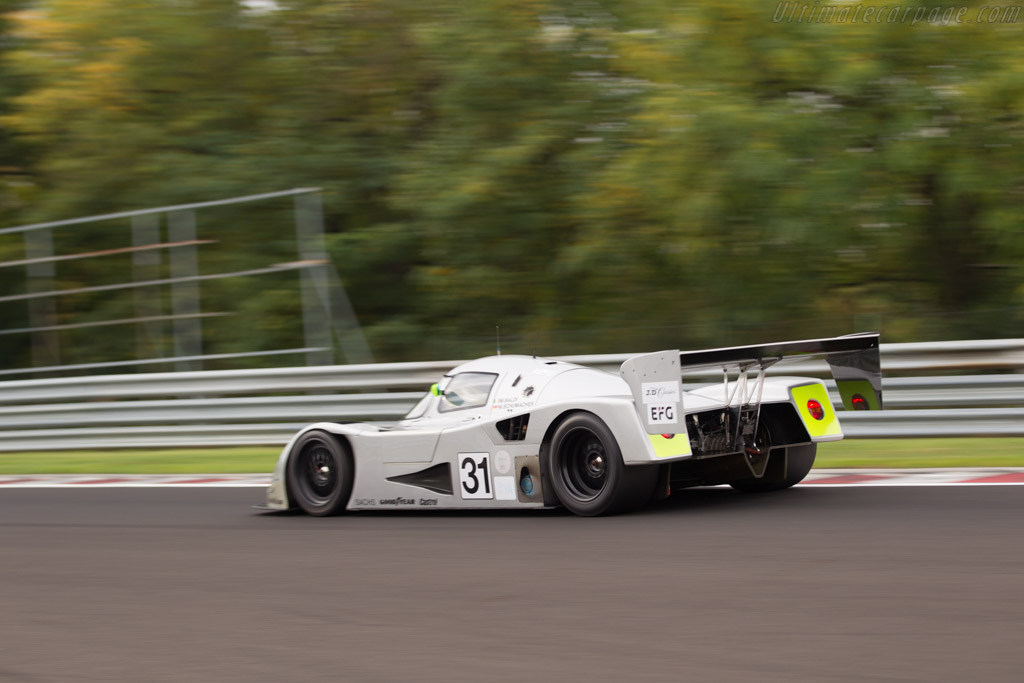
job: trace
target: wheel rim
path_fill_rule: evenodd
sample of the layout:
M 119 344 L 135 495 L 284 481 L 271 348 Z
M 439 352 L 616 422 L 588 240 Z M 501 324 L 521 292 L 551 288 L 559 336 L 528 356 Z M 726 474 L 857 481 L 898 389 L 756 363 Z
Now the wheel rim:
M 602 441 L 594 432 L 584 428 L 578 428 L 568 433 L 561 444 L 560 471 L 561 479 L 570 494 L 579 501 L 591 501 L 598 497 L 605 488 L 608 480 L 608 454 Z
M 338 476 L 336 464 L 333 454 L 324 443 L 316 441 L 307 445 L 300 454 L 299 471 L 299 484 L 303 494 L 308 501 L 316 505 L 321 505 L 327 503 L 336 488 Z

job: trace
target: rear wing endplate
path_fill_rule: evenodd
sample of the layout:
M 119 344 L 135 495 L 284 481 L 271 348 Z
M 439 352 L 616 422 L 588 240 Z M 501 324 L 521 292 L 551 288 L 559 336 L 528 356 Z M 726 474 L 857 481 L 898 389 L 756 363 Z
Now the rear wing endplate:
M 846 410 L 882 410 L 882 390 L 878 333 L 861 333 L 846 336 L 685 352 L 670 350 L 636 356 L 623 363 L 620 370 L 622 376 L 629 385 L 646 427 L 650 433 L 681 433 L 683 415 L 681 377 L 684 371 L 719 367 L 724 371 L 735 370 L 745 376 L 748 371 L 755 370 L 762 374 L 768 367 L 784 361 L 822 356 L 830 367 Z

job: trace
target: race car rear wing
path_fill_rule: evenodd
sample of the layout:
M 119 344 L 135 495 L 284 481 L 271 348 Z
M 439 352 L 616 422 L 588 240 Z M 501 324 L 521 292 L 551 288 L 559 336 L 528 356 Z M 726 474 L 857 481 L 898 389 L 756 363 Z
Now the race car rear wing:
M 647 429 L 668 433 L 681 426 L 683 413 L 682 404 L 681 377 L 684 371 L 720 367 L 726 375 L 731 369 L 738 372 L 745 389 L 747 371 L 756 370 L 758 386 L 763 383 L 764 373 L 768 367 L 785 361 L 823 356 L 831 369 L 846 410 L 882 410 L 882 390 L 878 333 L 861 333 L 847 336 L 683 352 L 676 350 L 641 355 L 629 359 L 621 365 L 620 373 L 629 385 L 639 410 L 646 415 Z

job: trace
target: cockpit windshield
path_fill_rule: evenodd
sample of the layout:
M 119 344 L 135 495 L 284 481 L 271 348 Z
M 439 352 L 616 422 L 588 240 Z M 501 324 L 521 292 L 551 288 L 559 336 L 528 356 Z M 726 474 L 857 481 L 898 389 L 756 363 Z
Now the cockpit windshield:
M 492 373 L 466 372 L 455 375 L 440 393 L 439 412 L 447 412 L 478 407 L 486 404 L 492 387 L 498 376 Z

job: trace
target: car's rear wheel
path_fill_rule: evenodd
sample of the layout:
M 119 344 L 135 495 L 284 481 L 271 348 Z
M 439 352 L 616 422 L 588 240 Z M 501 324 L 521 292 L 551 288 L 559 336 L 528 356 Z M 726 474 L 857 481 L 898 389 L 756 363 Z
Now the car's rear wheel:
M 567 418 L 556 428 L 549 445 L 549 459 L 548 468 L 552 487 L 560 503 L 576 515 L 591 516 L 629 511 L 647 502 L 653 493 L 658 475 L 658 466 L 648 465 L 625 466 L 619 447 L 611 431 L 603 421 L 589 413 L 577 413 Z
M 791 487 L 803 480 L 810 471 L 814 463 L 816 452 L 816 444 L 811 444 L 774 449 L 768 458 L 785 458 L 784 467 L 772 467 L 773 463 L 769 462 L 765 475 L 759 479 L 752 478 L 730 483 L 733 488 L 745 492 L 759 492 L 779 490 Z
M 299 508 L 311 515 L 324 516 L 335 514 L 343 510 L 347 503 L 351 492 L 354 475 L 352 455 L 345 444 L 333 436 L 322 431 L 311 431 L 300 438 L 293 447 L 287 468 L 287 476 L 289 495 Z

